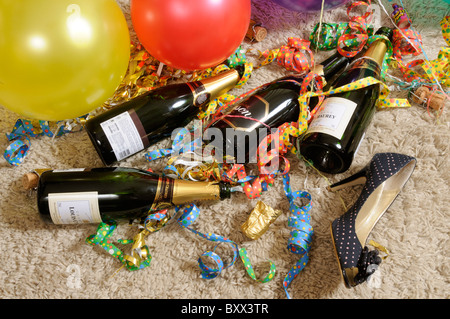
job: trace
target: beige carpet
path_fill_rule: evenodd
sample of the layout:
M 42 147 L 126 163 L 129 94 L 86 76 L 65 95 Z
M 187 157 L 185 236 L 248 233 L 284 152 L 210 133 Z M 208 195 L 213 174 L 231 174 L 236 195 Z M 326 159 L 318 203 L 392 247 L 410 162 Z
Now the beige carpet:
M 239 194 L 226 201 L 199 205 L 201 212 L 193 227 L 200 232 L 211 232 L 228 237 L 247 250 L 259 279 L 267 273 L 269 259 L 275 264 L 277 273 L 269 283 L 258 283 L 248 276 L 241 261 L 226 269 L 215 280 L 203 280 L 196 261 L 204 251 L 212 250 L 215 245 L 172 223 L 160 231 L 149 236 L 147 240 L 153 258 L 150 267 L 134 272 L 123 269 L 115 274 L 121 265 L 101 248 L 87 245 L 84 238 L 96 232 L 96 225 L 80 226 L 64 226 L 46 225 L 39 218 L 34 195 L 22 190 L 21 176 L 32 169 L 49 167 L 56 169 L 94 167 L 102 165 L 85 132 L 79 132 L 52 139 L 48 137 L 32 138 L 29 152 L 23 164 L 13 168 L 2 158 L 0 162 L 0 298 L 81 298 L 178 299 L 182 298 L 203 299 L 241 298 L 248 299 L 286 299 L 282 283 L 287 272 L 299 258 L 286 249 L 290 229 L 287 225 L 288 203 L 283 191 L 281 176 L 261 198 L 265 203 L 284 212 L 262 237 L 256 240 L 247 239 L 240 228 L 257 202 Z M 330 222 L 345 212 L 337 194 L 327 192 L 327 180 L 290 155 L 292 189 L 309 191 L 313 198 L 312 225 L 315 229 L 309 263 L 289 287 L 291 297 L 297 299 L 382 299 L 405 298 L 433 299 L 449 297 L 449 177 L 449 105 L 439 118 L 421 106 L 414 105 L 407 109 L 390 109 L 377 112 L 350 170 L 342 174 L 325 176 L 333 183 L 363 167 L 376 152 L 399 152 L 417 157 L 417 168 L 402 193 L 376 225 L 369 237 L 389 249 L 390 254 L 369 282 L 352 289 L 344 288 L 334 254 L 329 231 Z M 253 52 L 277 48 L 285 44 L 290 36 L 307 38 L 320 15 L 290 12 L 268 0 L 254 0 L 252 17 L 268 28 L 268 36 L 260 43 L 243 42 L 244 49 L 253 48 Z M 441 10 L 433 10 L 421 1 L 414 1 L 432 15 L 426 22 L 416 26 L 424 37 L 424 47 L 430 59 L 435 59 L 440 48 L 445 45 L 438 23 L 449 11 L 442 0 Z M 286 74 L 284 69 L 275 63 L 256 70 L 245 87 L 231 92 L 239 94 Z M 3 151 L 9 144 L 4 134 L 10 132 L 19 116 L 1 107 L 0 147 Z M 142 153 L 122 162 L 120 166 L 159 170 L 165 165 L 164 160 L 148 164 Z M 136 227 L 121 223 L 111 239 L 132 238 L 137 232 Z M 345 8 L 339 8 L 324 15 L 324 22 L 347 22 Z M 339 193 L 348 206 L 357 199 L 359 188 Z M 377 18 L 375 26 L 392 25 L 376 3 Z M 129 23 L 129 0 L 119 0 Z M 229 261 L 230 250 L 218 249 L 225 261 Z M 392 96 L 405 96 L 391 85 Z M 318 61 L 332 52 L 317 52 Z M 168 146 L 168 140 L 151 149 Z M 257 55 L 248 54 L 248 60 L 256 59 Z M 390 13 L 389 3 L 383 2 Z M 130 246 L 123 246 L 125 253 Z M 424 16 L 414 11 L 415 16 Z

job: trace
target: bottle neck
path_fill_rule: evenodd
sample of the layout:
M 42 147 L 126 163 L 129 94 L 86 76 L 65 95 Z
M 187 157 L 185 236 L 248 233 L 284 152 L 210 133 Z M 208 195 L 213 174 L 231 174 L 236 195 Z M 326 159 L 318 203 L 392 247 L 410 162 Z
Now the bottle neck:
M 213 77 L 207 78 L 200 81 L 196 82 L 192 83 L 188 83 L 192 90 L 194 95 L 194 104 L 199 106 L 203 105 L 212 100 L 222 95 L 228 91 L 234 88 L 238 82 L 240 78 L 239 72 L 235 69 L 231 69 L 221 73 Z M 193 88 L 194 84 L 197 83 L 196 87 Z
M 182 205 L 198 201 L 221 200 L 226 198 L 230 198 L 230 189 L 228 185 L 223 183 L 203 182 L 195 182 L 191 181 L 166 178 L 162 178 L 158 184 L 158 188 L 153 208 L 165 208 L 165 204 Z
M 328 82 L 338 73 L 342 70 L 343 70 L 348 66 L 350 62 L 350 58 L 343 56 L 338 52 L 337 53 L 333 55 L 321 63 L 318 67 L 322 69 L 321 72 L 323 74 L 317 73 L 320 75 L 324 78 L 326 82 Z
M 363 56 L 363 58 L 368 58 L 374 61 L 381 67 L 383 63 L 388 47 L 384 39 L 381 39 L 376 41 L 371 45 Z

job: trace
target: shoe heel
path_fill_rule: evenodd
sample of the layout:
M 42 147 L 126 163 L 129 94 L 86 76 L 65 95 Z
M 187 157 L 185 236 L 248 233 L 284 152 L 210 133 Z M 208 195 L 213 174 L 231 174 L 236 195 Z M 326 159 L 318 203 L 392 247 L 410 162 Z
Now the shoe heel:
M 348 187 L 363 184 L 366 182 L 367 178 L 367 168 L 365 168 L 353 175 L 329 186 L 327 188 L 328 190 L 333 192 Z

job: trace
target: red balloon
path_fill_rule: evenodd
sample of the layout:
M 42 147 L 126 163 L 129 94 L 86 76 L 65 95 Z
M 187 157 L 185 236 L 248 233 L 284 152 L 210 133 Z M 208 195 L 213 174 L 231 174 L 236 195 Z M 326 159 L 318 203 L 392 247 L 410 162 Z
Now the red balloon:
M 251 0 L 131 0 L 131 15 L 133 27 L 140 42 L 153 57 L 165 64 L 175 68 L 187 71 L 202 70 L 219 64 L 232 55 L 242 42 L 250 25 L 251 7 Z

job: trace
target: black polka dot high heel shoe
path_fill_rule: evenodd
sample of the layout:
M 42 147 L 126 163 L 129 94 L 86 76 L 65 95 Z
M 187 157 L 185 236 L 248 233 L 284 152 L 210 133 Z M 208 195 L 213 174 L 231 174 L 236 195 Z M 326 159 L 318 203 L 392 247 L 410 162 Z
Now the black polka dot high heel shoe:
M 353 287 L 365 281 L 374 273 L 381 261 L 377 250 L 369 251 L 366 245 L 367 238 L 376 223 L 396 198 L 414 170 L 416 163 L 416 159 L 407 155 L 392 153 L 377 153 L 366 167 L 356 174 L 330 186 L 329 190 L 336 191 L 345 187 L 364 184 L 361 194 L 354 204 L 346 213 L 332 222 L 331 227 L 331 233 L 343 280 L 347 288 Z

